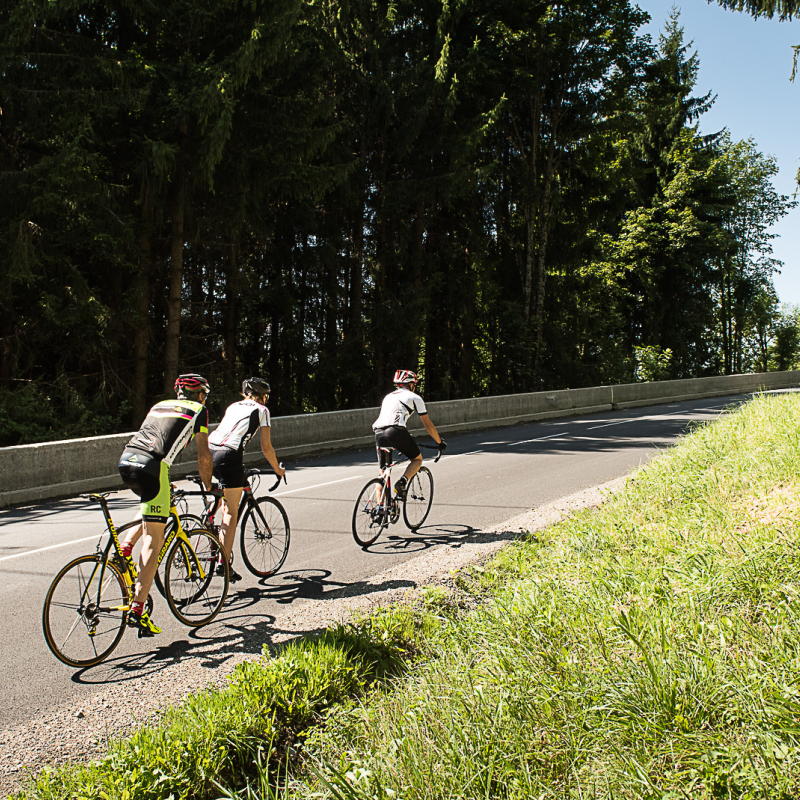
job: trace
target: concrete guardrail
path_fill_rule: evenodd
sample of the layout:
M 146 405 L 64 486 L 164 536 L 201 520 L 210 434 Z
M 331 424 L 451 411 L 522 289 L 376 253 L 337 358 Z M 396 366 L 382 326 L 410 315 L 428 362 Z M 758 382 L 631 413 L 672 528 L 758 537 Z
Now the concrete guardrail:
M 577 415 L 678 401 L 800 386 L 800 370 L 585 388 L 435 402 L 428 403 L 432 419 L 443 435 L 453 432 L 507 425 L 563 416 Z M 0 507 L 35 502 L 82 493 L 123 487 L 116 469 L 118 458 L 132 433 L 0 448 Z M 371 445 L 374 441 L 370 426 L 377 416 L 377 408 L 360 409 L 272 418 L 272 439 L 280 459 Z M 171 471 L 176 478 L 196 470 L 195 446 L 191 445 L 180 456 Z M 257 437 L 253 439 L 245 458 L 249 462 L 262 460 Z M 410 429 L 415 433 L 424 429 L 418 423 Z

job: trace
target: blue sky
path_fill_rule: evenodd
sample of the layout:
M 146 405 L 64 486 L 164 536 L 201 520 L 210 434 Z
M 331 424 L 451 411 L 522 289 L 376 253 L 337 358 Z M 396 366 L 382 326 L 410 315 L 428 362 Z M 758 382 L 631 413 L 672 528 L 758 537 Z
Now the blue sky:
M 718 96 L 713 108 L 700 119 L 700 131 L 711 134 L 727 127 L 734 140 L 753 139 L 759 151 L 776 158 L 780 171 L 774 180 L 775 188 L 783 194 L 793 195 L 796 189 L 795 177 L 800 167 L 800 73 L 794 83 L 790 82 L 793 54 L 792 45 L 800 45 L 800 21 L 755 20 L 745 13 L 729 11 L 703 0 L 686 0 L 680 3 L 669 0 L 633 0 L 634 4 L 650 14 L 652 22 L 642 30 L 651 34 L 655 42 L 674 6 L 678 7 L 686 41 L 692 41 L 701 62 L 695 97 L 711 91 Z M 774 256 L 784 262 L 781 274 L 775 276 L 775 285 L 782 302 L 800 305 L 800 206 L 773 227 L 772 232 L 781 236 L 773 242 Z

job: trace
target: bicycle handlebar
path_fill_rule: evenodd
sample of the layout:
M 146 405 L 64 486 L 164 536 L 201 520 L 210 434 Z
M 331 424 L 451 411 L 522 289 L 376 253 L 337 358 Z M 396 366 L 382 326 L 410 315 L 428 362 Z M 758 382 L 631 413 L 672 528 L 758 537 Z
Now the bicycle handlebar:
M 270 471 L 257 468 L 245 470 L 245 476 L 248 477 L 252 475 L 265 475 L 270 474 Z M 286 478 L 286 471 L 282 477 L 278 477 L 274 485 L 272 485 L 267 491 L 272 492 L 280 485 L 281 481 L 288 485 Z M 279 467 L 283 468 L 283 464 L 279 463 Z
M 419 444 L 419 447 L 425 449 L 434 449 L 438 450 L 438 454 L 433 463 L 437 463 L 439 461 L 446 450 L 446 444 L 442 445 L 437 445 Z

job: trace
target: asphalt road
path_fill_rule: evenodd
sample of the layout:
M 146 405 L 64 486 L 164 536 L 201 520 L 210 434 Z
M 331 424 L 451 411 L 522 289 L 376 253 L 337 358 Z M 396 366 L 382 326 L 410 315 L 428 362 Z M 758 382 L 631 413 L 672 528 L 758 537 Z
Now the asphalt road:
M 416 534 L 406 529 L 401 521 L 386 531 L 369 550 L 361 550 L 351 537 L 350 522 L 354 502 L 363 484 L 378 473 L 373 449 L 286 464 L 289 482 L 274 493 L 286 507 L 291 527 L 291 549 L 281 572 L 265 582 L 250 575 L 233 587 L 219 618 L 232 630 L 244 626 L 269 640 L 270 622 L 281 605 L 360 592 L 364 580 L 436 546 L 452 546 L 481 537 L 481 531 L 525 511 L 626 474 L 674 442 L 695 422 L 710 420 L 750 395 L 679 403 L 521 425 L 448 437 L 448 454 L 431 468 L 435 478 L 435 498 L 430 517 Z M 202 658 L 202 630 L 190 633 L 173 618 L 157 592 L 153 617 L 165 631 L 154 640 L 139 640 L 130 632 L 111 656 L 122 670 L 75 670 L 58 662 L 47 649 L 41 630 L 41 609 L 46 590 L 58 569 L 77 555 L 92 552 L 104 525 L 99 507 L 78 497 L 62 501 L 0 511 L 0 673 L 3 677 L 4 702 L 0 707 L 0 727 L 10 727 L 65 703 L 82 703 L 110 681 L 134 678 L 144 662 Z M 118 526 L 135 517 L 136 505 L 133 493 L 122 491 L 110 497 L 112 516 Z M 262 491 L 272 482 L 265 478 Z

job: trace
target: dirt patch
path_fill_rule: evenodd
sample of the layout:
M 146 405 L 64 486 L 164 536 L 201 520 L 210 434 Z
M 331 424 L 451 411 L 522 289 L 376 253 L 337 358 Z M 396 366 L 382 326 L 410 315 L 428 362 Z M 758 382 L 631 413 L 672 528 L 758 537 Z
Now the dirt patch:
M 770 492 L 763 496 L 750 498 L 740 506 L 742 512 L 746 519 L 736 530 L 745 534 L 757 525 L 774 527 L 800 521 L 800 485 L 793 483 L 791 484 L 780 484 L 774 487 Z

